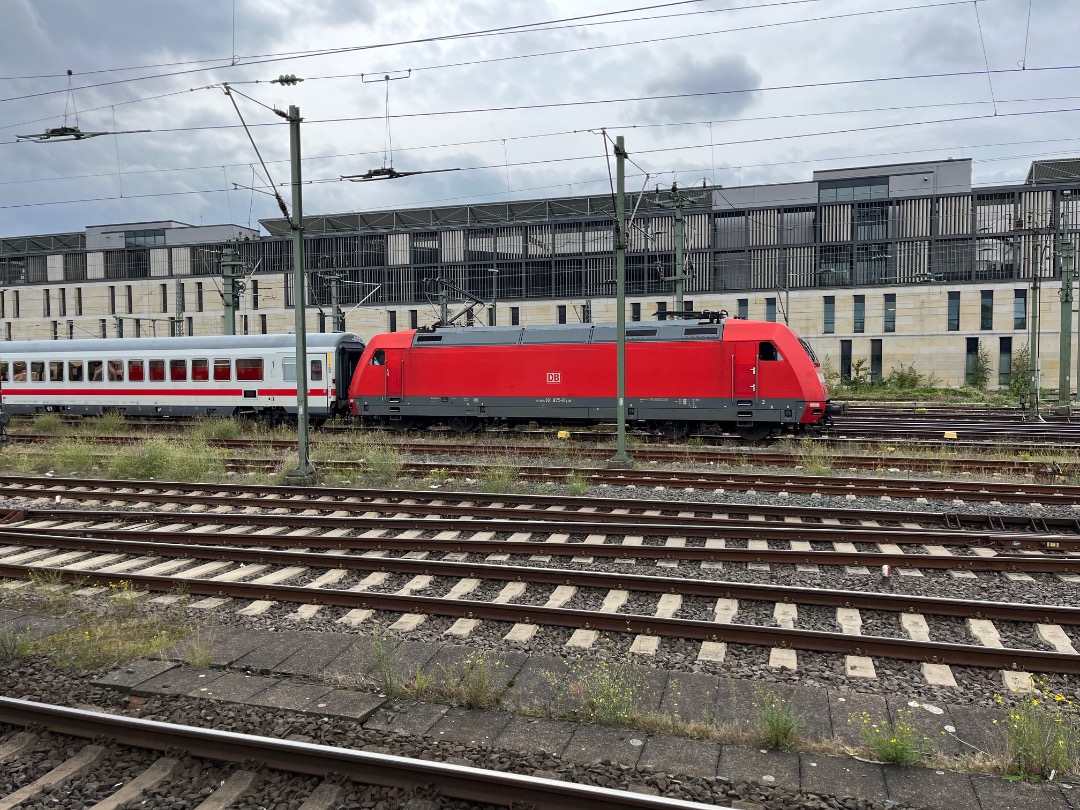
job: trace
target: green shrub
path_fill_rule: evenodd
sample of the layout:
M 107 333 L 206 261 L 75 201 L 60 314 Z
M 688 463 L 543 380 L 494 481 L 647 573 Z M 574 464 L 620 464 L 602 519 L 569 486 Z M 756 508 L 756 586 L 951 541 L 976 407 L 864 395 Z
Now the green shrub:
M 193 434 L 203 441 L 207 442 L 215 440 L 222 441 L 232 440 L 238 438 L 243 434 L 243 430 L 239 422 L 232 418 L 223 418 L 211 417 L 197 420 L 193 427 Z
M 190 441 L 177 443 L 154 439 L 118 451 L 109 462 L 109 473 L 114 477 L 124 479 L 146 479 L 169 480 L 192 482 L 220 480 L 224 474 L 224 468 L 220 457 L 204 443 Z
M 1055 773 L 1080 772 L 1080 718 L 1077 705 L 1063 693 L 1042 690 L 1046 683 L 1039 681 L 1033 694 L 1025 695 L 1008 701 L 996 695 L 997 702 L 1007 711 L 1003 721 L 994 720 L 995 724 L 1003 727 L 1006 743 L 1007 772 L 1026 779 L 1049 778 Z
M 877 761 L 904 766 L 913 765 L 933 750 L 928 739 L 919 735 L 912 722 L 912 710 L 903 710 L 898 712 L 898 719 L 894 721 L 888 718 L 877 719 L 866 713 L 851 716 L 848 722 L 858 722 L 861 726 L 862 737 L 864 745 Z
M 74 438 L 68 438 L 63 440 L 52 450 L 51 457 L 54 467 L 59 473 L 66 474 L 90 471 L 96 465 L 96 448 L 85 440 Z
M 577 472 L 572 472 L 568 474 L 566 479 L 567 493 L 573 496 L 581 496 L 586 494 L 589 489 L 589 483 L 586 478 Z
M 502 463 L 487 468 L 481 473 L 480 480 L 481 487 L 484 491 L 496 494 L 502 494 L 512 491 L 519 477 L 519 469 Z
M 10 663 L 29 656 L 32 651 L 32 637 L 27 633 L 4 627 L 0 632 L 0 663 Z
M 803 718 L 792 709 L 792 699 L 784 700 L 768 689 L 755 690 L 754 704 L 758 715 L 759 744 L 768 748 L 777 748 L 783 751 L 793 751 L 796 745 Z
M 391 483 L 397 479 L 404 465 L 404 460 L 399 452 L 395 448 L 375 446 L 368 449 L 364 459 L 367 474 L 376 481 L 385 484 Z
M 106 411 L 99 416 L 84 422 L 84 426 L 91 430 L 93 435 L 113 435 L 120 434 L 126 431 L 128 427 L 125 415 L 118 411 Z
M 544 672 L 543 676 L 556 693 L 557 700 L 570 707 L 566 714 L 572 718 L 612 725 L 632 726 L 640 714 L 640 698 L 646 684 L 642 672 L 631 665 L 627 657 L 604 650 L 599 657 L 579 660 L 570 665 L 569 671 Z
M 32 431 L 37 434 L 54 435 L 60 432 L 62 425 L 62 421 L 60 415 L 55 413 L 42 413 L 36 415 L 33 420 Z

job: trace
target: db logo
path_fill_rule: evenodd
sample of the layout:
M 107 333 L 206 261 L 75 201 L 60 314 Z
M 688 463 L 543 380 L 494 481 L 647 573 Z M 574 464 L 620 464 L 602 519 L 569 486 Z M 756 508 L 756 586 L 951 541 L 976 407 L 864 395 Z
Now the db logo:
M 556 384 L 561 383 L 561 372 L 547 372 L 546 379 L 547 384 Z

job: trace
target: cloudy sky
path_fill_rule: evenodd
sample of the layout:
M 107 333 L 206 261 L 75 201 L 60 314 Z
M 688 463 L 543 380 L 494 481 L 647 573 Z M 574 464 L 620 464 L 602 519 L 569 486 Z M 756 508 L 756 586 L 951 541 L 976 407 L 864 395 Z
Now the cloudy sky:
M 609 191 L 606 137 L 624 136 L 632 160 L 627 187 L 713 182 L 727 186 L 809 179 L 813 169 L 945 158 L 973 157 L 976 184 L 1022 181 L 1032 158 L 1080 154 L 1080 21 L 1075 0 L 691 0 L 650 4 L 647 0 L 487 0 L 370 2 L 366 0 L 221 0 L 215 3 L 172 0 L 0 0 L 5 15 L 0 52 L 0 237 L 78 231 L 89 225 L 169 219 L 195 224 L 250 223 L 280 214 L 266 187 L 272 183 L 289 199 L 288 128 L 270 109 L 298 105 L 303 117 L 304 212 L 311 215 L 396 207 L 482 203 Z M 63 126 L 111 134 L 75 142 L 17 142 L 16 138 Z M 382 182 L 349 183 L 338 178 L 388 166 L 401 171 L 461 169 Z M 305 78 L 293 88 L 269 83 L 283 73 Z M 226 81 L 250 131 L 253 145 L 222 85 Z

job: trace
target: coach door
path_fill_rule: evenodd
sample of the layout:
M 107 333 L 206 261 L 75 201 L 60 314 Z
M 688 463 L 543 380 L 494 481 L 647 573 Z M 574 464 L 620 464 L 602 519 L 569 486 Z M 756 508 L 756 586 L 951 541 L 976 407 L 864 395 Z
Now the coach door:
M 757 343 L 750 341 L 741 341 L 734 344 L 732 379 L 732 398 L 736 400 L 748 400 L 756 398 L 757 390 Z
M 397 402 L 401 400 L 403 389 L 403 380 L 405 353 L 402 349 L 389 348 L 385 350 L 385 400 Z

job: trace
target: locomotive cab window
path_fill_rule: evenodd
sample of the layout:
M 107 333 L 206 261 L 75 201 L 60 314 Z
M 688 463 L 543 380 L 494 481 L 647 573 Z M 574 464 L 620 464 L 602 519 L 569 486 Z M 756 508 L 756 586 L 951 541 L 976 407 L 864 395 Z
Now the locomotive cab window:
M 144 362 L 141 360 L 132 360 L 128 362 L 128 380 L 132 382 L 140 382 L 145 379 L 144 368 Z
M 103 361 L 97 360 L 92 360 L 87 362 L 87 377 L 90 382 L 99 382 L 103 380 L 103 369 L 104 365 Z
M 764 361 L 776 361 L 783 360 L 775 345 L 768 341 L 761 341 L 759 344 L 759 352 L 758 359 Z
M 191 371 L 191 379 L 194 381 L 209 381 L 209 361 L 205 358 L 197 358 L 192 360 Z
M 385 365 L 385 354 L 384 350 L 380 349 L 375 351 L 371 358 L 370 365 L 377 366 Z
M 169 373 L 170 381 L 187 381 L 187 361 L 183 359 L 173 359 L 169 361 Z
M 238 358 L 236 361 L 236 378 L 240 381 L 259 381 L 263 380 L 263 360 L 260 358 Z
M 68 380 L 72 382 L 81 382 L 83 379 L 83 361 L 69 361 L 67 370 L 68 374 Z
M 310 379 L 313 381 L 322 381 L 323 377 L 323 361 L 321 360 L 310 360 Z
M 49 364 L 49 382 L 61 382 L 64 380 L 63 361 L 51 361 Z
M 215 381 L 227 381 L 231 380 L 231 360 L 227 358 L 215 358 L 213 365 L 213 373 Z

